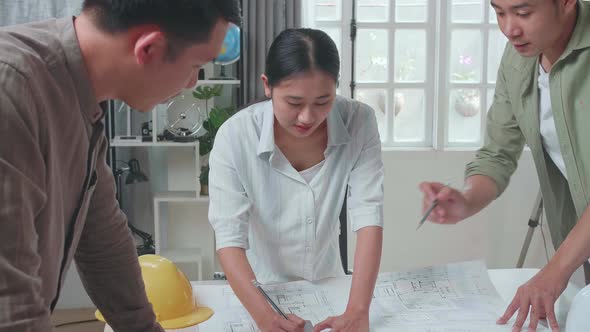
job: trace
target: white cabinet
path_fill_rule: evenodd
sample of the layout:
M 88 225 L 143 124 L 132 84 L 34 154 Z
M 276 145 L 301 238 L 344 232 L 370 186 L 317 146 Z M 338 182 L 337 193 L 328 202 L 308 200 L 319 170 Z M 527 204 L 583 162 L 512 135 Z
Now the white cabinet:
M 149 138 L 142 138 L 137 123 L 133 123 L 131 111 L 125 104 L 115 107 L 110 136 L 112 149 L 121 150 L 125 148 L 133 148 L 144 147 L 148 150 L 142 153 L 148 156 L 150 167 L 149 179 L 153 194 L 151 198 L 153 205 L 153 227 L 156 253 L 176 262 L 191 280 L 212 279 L 214 266 L 215 254 L 213 232 L 207 220 L 208 196 L 200 196 L 199 172 L 200 174 L 199 142 L 178 142 L 162 140 L 161 133 L 166 126 L 165 119 L 166 114 L 164 105 L 157 107 L 150 115 L 152 132 Z M 199 81 L 197 85 L 223 85 L 224 95 L 234 96 L 240 80 L 211 80 L 209 81 Z M 150 203 L 135 200 L 135 209 L 150 208 Z M 192 89 L 183 92 L 186 98 L 192 98 Z M 127 196 L 125 203 L 127 207 L 131 200 Z M 129 220 L 136 226 L 136 221 Z

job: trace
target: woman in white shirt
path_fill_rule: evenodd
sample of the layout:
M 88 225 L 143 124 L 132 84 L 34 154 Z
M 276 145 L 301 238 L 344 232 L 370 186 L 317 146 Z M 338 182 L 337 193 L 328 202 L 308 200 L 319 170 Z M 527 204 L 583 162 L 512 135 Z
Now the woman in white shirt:
M 251 105 L 230 118 L 218 131 L 210 158 L 210 202 L 209 219 L 215 231 L 218 256 L 231 287 L 262 331 L 301 331 L 305 322 L 293 314 L 286 320 L 276 313 L 252 283 L 253 278 L 263 283 L 281 282 L 304 279 L 313 280 L 344 275 L 339 254 L 339 214 L 346 197 L 348 220 L 357 236 L 352 283 L 347 308 L 343 314 L 327 319 L 315 326 L 314 331 L 330 328 L 334 331 L 369 331 L 369 308 L 380 262 L 382 243 L 383 207 L 383 166 L 381 158 L 381 146 L 374 112 L 368 105 L 336 95 L 340 63 L 337 49 L 333 41 L 322 31 L 310 29 L 290 29 L 282 32 L 273 42 L 267 55 L 265 73 L 261 77 L 268 100 Z

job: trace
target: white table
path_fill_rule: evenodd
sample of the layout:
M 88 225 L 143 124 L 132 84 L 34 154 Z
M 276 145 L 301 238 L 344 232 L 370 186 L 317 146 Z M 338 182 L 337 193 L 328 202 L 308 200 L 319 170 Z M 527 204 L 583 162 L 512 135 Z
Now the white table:
M 502 298 L 507 304 L 511 302 L 519 286 L 523 284 L 535 275 L 540 269 L 491 269 L 488 270 L 490 278 L 495 287 Z M 560 330 L 564 332 L 565 323 L 573 297 L 581 290 L 581 288 L 569 282 L 566 289 L 559 298 L 555 305 L 556 317 L 560 326 Z
M 512 299 L 516 292 L 519 286 L 527 281 L 539 271 L 539 269 L 488 269 L 490 278 L 503 300 L 508 304 Z M 568 311 L 574 296 L 578 293 L 581 288 L 570 283 L 562 294 L 556 303 L 556 315 L 561 331 L 565 327 L 565 323 Z M 198 326 L 181 329 L 166 330 L 170 332 L 199 332 Z M 225 281 L 198 281 L 191 283 L 200 285 L 215 284 L 225 284 Z M 104 332 L 113 332 L 109 326 L 105 325 Z M 208 303 L 202 303 L 204 306 Z

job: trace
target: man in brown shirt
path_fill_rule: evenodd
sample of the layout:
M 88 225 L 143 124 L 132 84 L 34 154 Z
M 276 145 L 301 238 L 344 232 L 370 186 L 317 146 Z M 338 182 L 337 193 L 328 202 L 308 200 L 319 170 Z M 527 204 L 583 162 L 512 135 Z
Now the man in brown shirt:
M 67 271 L 74 258 L 85 287 L 93 301 L 115 331 L 161 331 L 145 295 L 134 245 L 126 220 L 116 201 L 114 179 L 106 160 L 107 142 L 104 131 L 103 114 L 97 103 L 110 99 L 121 99 L 139 111 L 149 111 L 158 103 L 173 97 L 183 88 L 194 86 L 199 68 L 218 54 L 229 22 L 239 23 L 239 9 L 235 0 L 170 1 L 166 0 L 84 0 L 81 16 L 4 28 L 0 29 L 0 331 L 51 331 L 49 317 L 57 301 Z

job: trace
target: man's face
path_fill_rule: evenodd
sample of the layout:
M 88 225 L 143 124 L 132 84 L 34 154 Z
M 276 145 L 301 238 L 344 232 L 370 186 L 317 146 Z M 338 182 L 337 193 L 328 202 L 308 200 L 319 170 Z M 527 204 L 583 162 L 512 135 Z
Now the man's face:
M 336 83 L 332 77 L 325 73 L 314 69 L 313 71 L 295 75 L 280 82 L 275 87 L 269 87 L 264 76 L 265 86 L 265 92 L 267 96 L 272 97 L 273 108 L 275 117 L 279 126 L 293 138 L 302 138 L 309 137 L 326 119 L 332 107 L 335 97 Z
M 172 59 L 166 51 L 159 51 L 157 57 L 142 67 L 134 85 L 128 88 L 126 95 L 122 99 L 134 108 L 142 112 L 151 111 L 157 104 L 165 102 L 179 94 L 182 90 L 194 87 L 197 82 L 198 71 L 201 67 L 215 58 L 219 53 L 228 28 L 228 23 L 220 19 L 213 28 L 208 41 L 191 45 L 176 52 Z
M 526 57 L 538 56 L 551 47 L 562 37 L 564 28 L 564 16 L 563 0 L 491 0 L 491 5 L 496 13 L 499 27 L 519 54 Z

